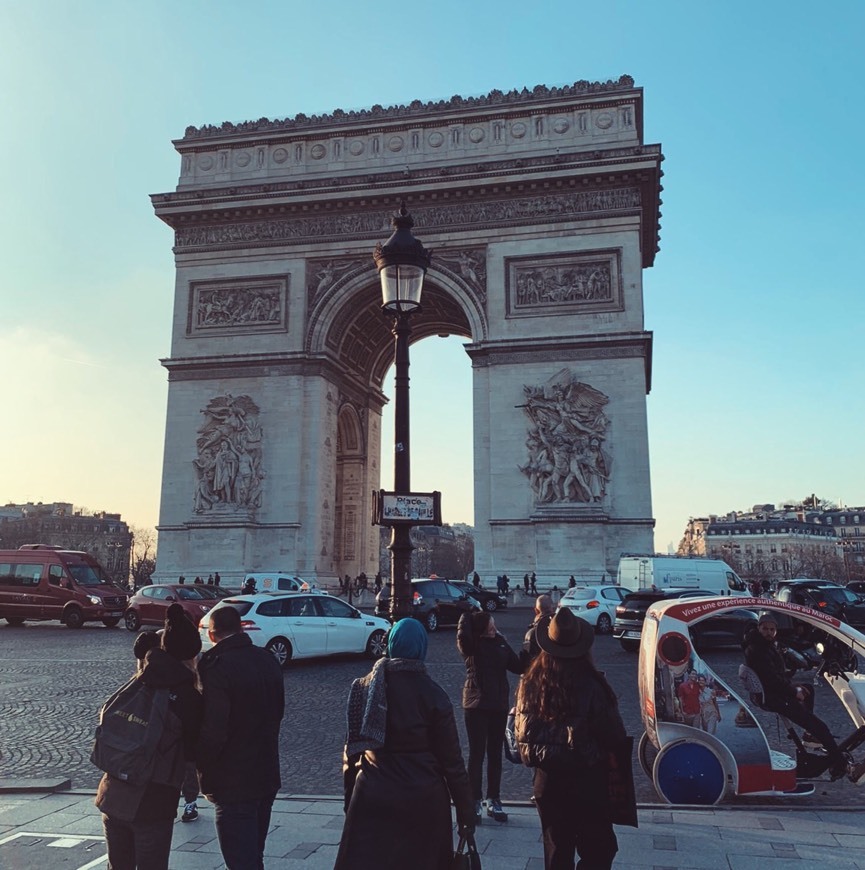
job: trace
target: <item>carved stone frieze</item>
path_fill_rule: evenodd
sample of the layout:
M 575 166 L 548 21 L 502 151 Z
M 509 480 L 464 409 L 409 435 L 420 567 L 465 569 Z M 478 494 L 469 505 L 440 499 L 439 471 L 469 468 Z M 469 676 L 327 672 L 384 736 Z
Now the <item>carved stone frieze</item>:
M 437 249 L 434 254 L 434 262 L 436 267 L 445 272 L 449 272 L 474 292 L 481 304 L 485 307 L 487 299 L 486 247 L 459 249 Z
M 191 282 L 187 333 L 191 336 L 204 333 L 281 331 L 287 328 L 287 295 L 289 275 L 262 278 L 247 278 Z
M 608 190 L 593 190 L 531 196 L 508 199 L 429 206 L 417 206 L 412 209 L 416 226 L 426 231 L 441 227 L 450 230 L 467 224 L 473 228 L 542 220 L 546 222 L 571 220 L 585 214 L 639 209 L 641 200 L 639 187 L 626 187 Z M 313 238 L 357 236 L 366 237 L 388 233 L 389 223 L 379 212 L 241 222 L 211 226 L 183 227 L 176 230 L 175 243 L 178 249 L 214 246 L 222 247 L 301 242 Z
M 506 283 L 509 316 L 527 316 L 565 311 L 569 313 L 590 313 L 620 311 L 623 306 L 621 270 L 621 253 L 619 248 L 589 252 L 506 259 Z
M 524 386 L 525 402 L 520 406 L 531 421 L 526 442 L 528 461 L 520 470 L 528 479 L 538 505 L 577 503 L 598 504 L 604 500 L 611 472 L 611 458 L 604 448 L 610 424 L 604 410 L 610 399 L 597 389 L 578 381 L 565 367 L 544 384 Z
M 307 260 L 306 266 L 308 307 L 310 311 L 327 293 L 336 289 L 347 280 L 367 271 L 372 275 L 375 271 L 375 266 L 371 255 L 366 257 L 314 259 Z
M 262 430 L 258 421 L 259 409 L 249 396 L 234 396 L 227 394 L 213 398 L 201 412 L 206 419 L 199 429 L 196 443 L 197 457 L 193 462 L 197 480 L 193 500 L 195 514 L 246 515 L 254 519 L 255 512 L 261 505 L 264 474 L 262 467 Z
M 533 88 L 514 89 L 508 92 L 494 90 L 485 96 L 469 97 L 454 96 L 449 100 L 425 102 L 416 100 L 407 105 L 399 105 L 387 107 L 376 105 L 368 109 L 347 112 L 339 109 L 329 114 L 307 116 L 301 112 L 293 118 L 278 120 L 262 119 L 234 124 L 226 122 L 220 125 L 204 125 L 198 128 L 190 126 L 186 129 L 184 139 L 189 140 L 253 132 L 287 130 L 301 130 L 320 126 L 344 123 L 355 124 L 359 121 L 375 122 L 467 108 L 480 108 L 511 105 L 555 98 L 562 98 L 626 90 L 634 88 L 634 79 L 628 75 L 622 75 L 619 79 L 600 82 L 579 81 L 570 86 L 550 87 L 539 85 Z

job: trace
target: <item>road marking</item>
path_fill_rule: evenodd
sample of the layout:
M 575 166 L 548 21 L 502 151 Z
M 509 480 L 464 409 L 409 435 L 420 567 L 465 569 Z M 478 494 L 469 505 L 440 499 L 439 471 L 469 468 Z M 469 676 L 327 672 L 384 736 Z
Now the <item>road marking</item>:
M 88 835 L 62 835 L 55 833 L 50 833 L 19 831 L 0 839 L 0 847 L 21 838 L 36 838 L 46 840 L 45 847 L 66 848 L 73 848 L 83 846 L 89 841 L 104 842 L 104 837 Z M 106 853 L 73 870 L 90 870 L 107 862 L 108 857 Z

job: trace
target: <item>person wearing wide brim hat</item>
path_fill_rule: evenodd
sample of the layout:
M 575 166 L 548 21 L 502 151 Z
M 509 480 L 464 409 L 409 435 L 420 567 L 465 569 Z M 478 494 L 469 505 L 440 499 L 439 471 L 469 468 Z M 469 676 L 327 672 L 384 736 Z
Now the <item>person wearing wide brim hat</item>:
M 562 658 L 580 658 L 588 653 L 594 641 L 594 629 L 589 623 L 575 616 L 570 608 L 562 607 L 554 615 L 545 617 L 539 621 L 536 631 L 537 644 L 552 656 Z
M 594 628 L 563 606 L 554 615 L 542 618 L 537 625 L 536 639 L 541 651 L 523 677 L 517 694 L 515 732 L 523 763 L 536 769 L 532 787 L 543 833 L 545 868 L 573 867 L 576 853 L 581 867 L 610 868 L 619 846 L 613 829 L 613 812 L 609 799 L 609 755 L 627 740 L 615 693 L 594 665 L 590 653 L 594 638 Z

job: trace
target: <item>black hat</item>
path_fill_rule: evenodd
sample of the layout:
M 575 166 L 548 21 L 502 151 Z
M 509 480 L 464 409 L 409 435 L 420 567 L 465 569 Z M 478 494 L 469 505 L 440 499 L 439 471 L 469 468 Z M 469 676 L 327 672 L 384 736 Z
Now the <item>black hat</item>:
M 166 614 L 165 625 L 162 636 L 162 648 L 176 659 L 183 661 L 196 657 L 202 648 L 202 643 L 197 629 L 180 604 L 175 602 L 170 605 Z
M 577 658 L 587 654 L 594 641 L 594 629 L 589 623 L 575 616 L 569 607 L 561 607 L 552 617 L 548 616 L 541 618 L 536 629 L 536 640 L 541 649 L 556 657 L 569 658 Z
M 778 620 L 776 614 L 771 612 L 763 612 L 760 616 L 758 620 L 758 626 L 763 624 L 770 623 L 778 625 Z
M 159 646 L 160 644 L 160 638 L 157 632 L 153 630 L 145 630 L 138 635 L 135 640 L 133 646 L 133 652 L 136 659 L 143 660 L 149 650 Z

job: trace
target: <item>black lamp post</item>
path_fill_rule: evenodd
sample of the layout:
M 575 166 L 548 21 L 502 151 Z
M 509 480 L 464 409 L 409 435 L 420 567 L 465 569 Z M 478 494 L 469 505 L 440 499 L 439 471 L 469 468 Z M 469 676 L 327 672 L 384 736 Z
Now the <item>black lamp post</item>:
M 393 217 L 394 234 L 383 244 L 377 244 L 373 256 L 380 275 L 383 301 L 382 310 L 394 319 L 393 333 L 395 340 L 395 401 L 394 490 L 397 495 L 410 494 L 409 358 L 410 316 L 421 310 L 420 301 L 425 273 L 429 265 L 431 254 L 411 232 L 414 222 L 403 203 L 398 214 Z M 388 548 L 391 552 L 390 614 L 393 622 L 410 615 L 412 606 L 411 571 L 411 524 L 400 522 L 392 526 L 391 541 Z

